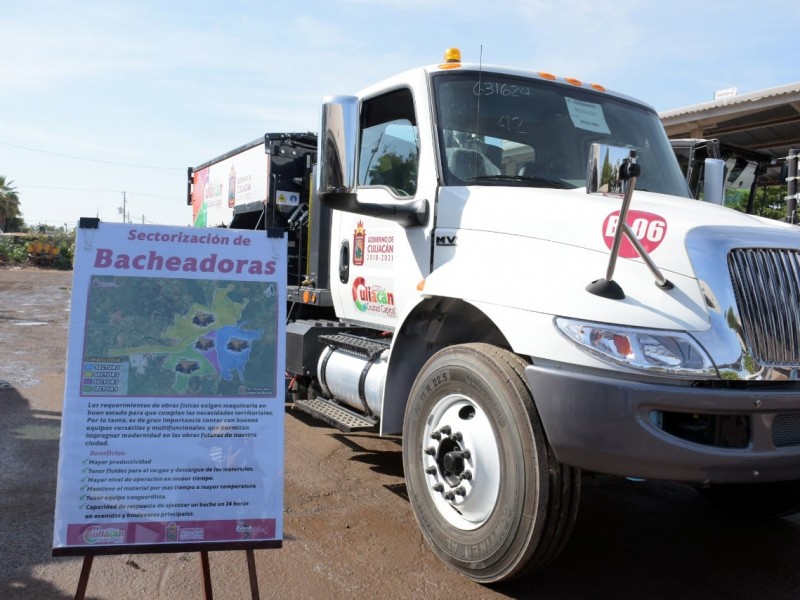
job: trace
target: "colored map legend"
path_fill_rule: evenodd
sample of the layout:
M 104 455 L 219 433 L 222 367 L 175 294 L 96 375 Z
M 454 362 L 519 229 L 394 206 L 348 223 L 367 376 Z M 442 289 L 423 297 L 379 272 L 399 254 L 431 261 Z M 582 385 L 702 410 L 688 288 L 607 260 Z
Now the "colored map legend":
M 87 358 L 83 368 L 81 391 L 82 396 L 123 396 L 127 395 L 129 364 L 113 357 L 105 358 L 92 358 Z

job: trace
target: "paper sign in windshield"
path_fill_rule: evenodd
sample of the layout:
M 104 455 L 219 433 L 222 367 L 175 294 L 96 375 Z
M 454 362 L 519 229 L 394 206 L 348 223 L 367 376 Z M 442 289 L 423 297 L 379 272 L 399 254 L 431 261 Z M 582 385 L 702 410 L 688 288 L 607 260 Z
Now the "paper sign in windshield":
M 581 101 L 570 98 L 565 98 L 571 119 L 575 127 L 586 130 L 606 134 L 611 134 L 604 116 L 602 108 L 599 104 Z

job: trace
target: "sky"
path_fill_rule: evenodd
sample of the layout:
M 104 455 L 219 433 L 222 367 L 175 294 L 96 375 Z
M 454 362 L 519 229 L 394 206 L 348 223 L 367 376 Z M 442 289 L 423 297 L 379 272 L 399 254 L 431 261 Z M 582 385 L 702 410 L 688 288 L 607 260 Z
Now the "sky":
M 742 94 L 800 81 L 800 61 L 792 57 L 792 42 L 800 25 L 800 3 L 795 0 L 773 0 L 769 3 L 735 0 L 481 0 L 307 0 L 300 2 L 265 0 L 72 0 L 0 0 L 0 171 L 18 192 L 24 222 L 73 228 L 80 217 L 100 217 L 101 221 L 121 222 L 124 215 L 132 223 L 191 225 L 192 212 L 186 202 L 187 170 L 270 132 L 317 131 L 320 101 L 325 95 L 350 94 L 401 71 L 441 62 L 445 48 L 460 47 L 464 61 L 551 72 L 593 82 L 637 98 L 662 111 L 713 100 L 715 91 L 734 87 Z

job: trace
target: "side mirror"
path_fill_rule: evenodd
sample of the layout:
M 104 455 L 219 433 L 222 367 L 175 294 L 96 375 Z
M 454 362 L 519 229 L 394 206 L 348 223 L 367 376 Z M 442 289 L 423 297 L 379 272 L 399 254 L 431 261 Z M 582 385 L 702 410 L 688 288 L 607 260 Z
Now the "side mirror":
M 318 149 L 319 162 L 317 184 L 317 192 L 324 204 L 329 201 L 348 204 L 356 201 L 356 165 L 358 122 L 358 98 L 351 96 L 334 96 L 323 99 Z
M 353 96 L 335 96 L 323 99 L 320 133 L 318 140 L 318 167 L 317 192 L 322 204 L 331 209 L 387 219 L 405 227 L 423 225 L 427 222 L 429 211 L 427 201 L 423 199 L 380 203 L 363 203 L 358 201 L 356 184 L 359 119 L 359 99 Z
M 703 200 L 714 204 L 723 205 L 725 196 L 724 188 L 725 168 L 725 163 L 722 159 L 706 158 L 704 164 Z
M 593 143 L 590 148 L 587 170 L 587 193 L 592 194 L 612 195 L 622 198 L 624 194 L 623 182 L 627 181 L 631 175 L 628 171 L 628 166 L 631 162 L 631 158 L 635 156 L 635 151 L 626 148 L 597 143 Z

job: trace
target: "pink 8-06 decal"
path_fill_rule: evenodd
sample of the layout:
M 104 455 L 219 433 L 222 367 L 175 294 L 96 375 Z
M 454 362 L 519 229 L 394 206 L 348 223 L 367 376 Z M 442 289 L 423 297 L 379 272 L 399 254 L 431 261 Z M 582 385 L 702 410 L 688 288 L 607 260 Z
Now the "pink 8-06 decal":
M 630 210 L 627 215 L 626 222 L 645 250 L 650 253 L 657 249 L 666 236 L 667 230 L 667 223 L 664 218 L 656 214 L 643 211 Z M 619 224 L 619 217 L 620 211 L 616 211 L 609 214 L 604 221 L 602 232 L 607 247 L 611 250 L 616 231 Z M 623 258 L 636 258 L 640 255 L 627 238 L 623 236 L 620 248 L 619 256 Z

